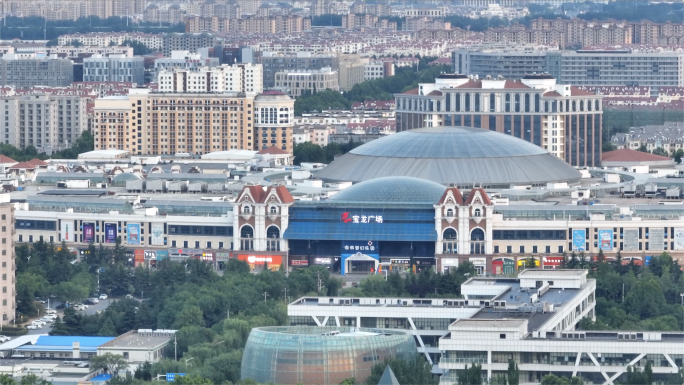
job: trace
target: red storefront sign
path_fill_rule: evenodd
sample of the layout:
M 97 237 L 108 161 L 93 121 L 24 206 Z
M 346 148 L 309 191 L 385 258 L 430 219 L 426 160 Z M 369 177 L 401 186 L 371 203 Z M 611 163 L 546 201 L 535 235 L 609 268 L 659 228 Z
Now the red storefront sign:
M 282 256 L 278 255 L 265 255 L 243 254 L 238 254 L 237 256 L 238 260 L 244 261 L 249 264 L 251 269 L 253 269 L 257 266 L 262 266 L 267 265 L 270 270 L 278 270 L 282 262 Z
M 563 262 L 563 257 L 550 257 L 546 256 L 542 258 L 544 268 L 556 268 L 560 267 Z
M 291 260 L 290 262 L 292 266 L 308 266 L 309 264 L 308 260 Z
M 145 262 L 145 250 L 141 249 L 135 249 L 134 253 L 134 257 L 135 265 L 144 264 Z

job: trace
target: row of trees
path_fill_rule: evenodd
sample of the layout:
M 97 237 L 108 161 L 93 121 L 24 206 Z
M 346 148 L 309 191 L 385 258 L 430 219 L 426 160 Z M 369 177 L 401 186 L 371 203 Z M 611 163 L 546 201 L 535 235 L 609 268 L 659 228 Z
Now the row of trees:
M 295 157 L 294 164 L 299 165 L 303 162 L 326 163 L 332 162 L 336 156 L 342 155 L 363 144 L 363 142 L 357 142 L 352 141 L 343 144 L 331 143 L 322 147 L 316 144 L 309 142 L 300 143 L 295 145 L 293 151 Z
M 350 91 L 342 93 L 328 89 L 304 93 L 295 100 L 295 114 L 299 115 L 310 112 L 331 109 L 350 109 L 352 102 L 362 102 L 366 100 L 392 100 L 394 94 L 418 87 L 418 83 L 432 83 L 439 74 L 452 71 L 448 66 L 430 66 L 429 62 L 434 61 L 434 57 L 420 58 L 417 73 L 415 67 L 400 67 L 395 70 L 395 76 L 367 81 L 354 85 Z
M 94 138 L 90 130 L 85 130 L 74 142 L 70 148 L 54 152 L 50 155 L 39 152 L 34 146 L 28 146 L 20 149 L 9 144 L 0 143 L 0 153 L 17 161 L 27 161 L 36 158 L 43 160 L 50 159 L 76 159 L 79 154 L 94 150 Z

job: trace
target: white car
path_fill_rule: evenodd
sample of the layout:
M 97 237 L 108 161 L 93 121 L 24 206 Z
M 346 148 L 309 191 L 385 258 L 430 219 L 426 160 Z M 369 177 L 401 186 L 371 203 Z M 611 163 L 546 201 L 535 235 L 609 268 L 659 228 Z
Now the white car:
M 47 323 L 53 323 L 54 321 L 54 319 L 48 317 L 44 317 L 39 321 Z
M 100 300 L 104 300 L 108 299 L 108 296 L 105 294 L 101 294 L 99 297 Z
M 56 315 L 57 311 L 53 309 L 47 309 L 46 312 L 46 314 L 51 315 Z
M 32 325 L 26 325 L 26 328 L 30 330 L 35 330 L 39 328 L 35 325 L 31 324 Z
M 37 325 L 35 326 L 42 327 L 46 325 L 47 324 L 43 321 L 39 320 L 34 320 L 32 323 L 32 325 Z
M 3 335 L 0 335 L 0 342 L 2 342 L 3 343 L 11 340 L 11 338 Z
M 49 319 L 54 321 L 57 317 L 57 315 L 55 314 L 50 314 L 45 316 L 41 319 Z
M 90 300 L 93 304 L 97 304 L 99 303 L 99 299 L 97 298 L 91 298 Z

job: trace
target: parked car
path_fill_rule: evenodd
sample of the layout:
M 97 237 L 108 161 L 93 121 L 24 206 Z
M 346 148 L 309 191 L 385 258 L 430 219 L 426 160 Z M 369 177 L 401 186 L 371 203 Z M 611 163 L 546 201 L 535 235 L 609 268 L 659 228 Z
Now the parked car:
M 47 315 L 42 318 L 47 319 L 55 320 L 57 317 L 57 315 L 56 314 L 49 314 Z
M 99 297 L 100 300 L 104 300 L 108 299 L 108 296 L 105 294 L 101 294 Z
M 46 312 L 46 314 L 52 315 L 56 315 L 57 311 L 53 309 L 47 309 Z
M 42 327 L 46 325 L 46 322 L 39 320 L 34 320 L 32 323 L 32 324 L 37 326 Z
M 26 325 L 26 328 L 30 330 L 35 330 L 39 328 L 35 325 L 31 324 L 32 325 Z
M 94 304 L 98 304 L 100 302 L 99 299 L 94 297 L 95 298 L 91 298 L 90 301 Z
M 0 335 L 0 342 L 2 342 L 3 343 L 8 341 L 12 339 L 11 338 L 4 335 Z
M 54 319 L 49 317 L 44 317 L 39 320 L 46 323 L 46 324 L 49 323 L 53 323 L 54 321 Z

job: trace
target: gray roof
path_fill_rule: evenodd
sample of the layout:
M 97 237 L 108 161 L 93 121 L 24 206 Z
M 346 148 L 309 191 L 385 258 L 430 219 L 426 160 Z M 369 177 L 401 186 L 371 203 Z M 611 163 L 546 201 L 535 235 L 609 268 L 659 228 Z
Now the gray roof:
M 358 182 L 388 176 L 407 176 L 429 180 L 442 184 L 470 185 L 479 184 L 486 187 L 495 188 L 551 182 L 578 182 L 581 177 L 579 172 L 563 161 L 540 147 L 515 137 L 501 133 L 471 127 L 446 127 L 442 126 L 405 131 L 375 140 L 361 146 L 338 158 L 316 175 L 325 180 Z
M 378 385 L 400 385 L 400 384 L 389 365 L 387 365 L 378 383 Z
M 362 202 L 425 203 L 429 203 L 434 204 L 438 202 L 446 189 L 443 185 L 422 179 L 407 177 L 385 177 L 362 182 L 346 189 L 330 197 L 329 201 Z

